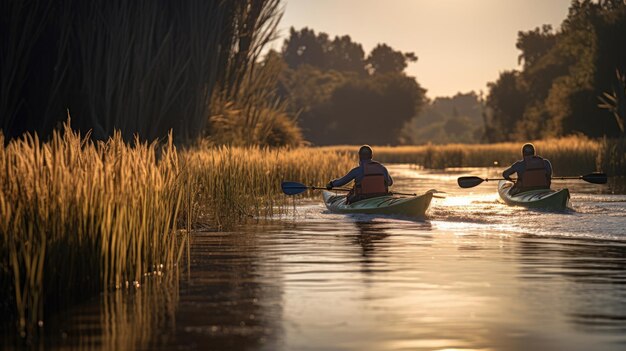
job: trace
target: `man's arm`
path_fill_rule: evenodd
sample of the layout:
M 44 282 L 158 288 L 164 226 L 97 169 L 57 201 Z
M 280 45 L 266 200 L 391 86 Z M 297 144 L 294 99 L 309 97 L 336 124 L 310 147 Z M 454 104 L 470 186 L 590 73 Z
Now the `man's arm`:
M 514 173 L 517 173 L 519 170 L 520 166 L 520 162 L 516 162 L 510 167 L 504 171 L 503 172 L 502 174 L 503 178 L 504 178 L 511 181 L 511 180 L 510 176 Z
M 332 180 L 328 185 L 330 185 L 333 187 L 339 187 L 349 183 L 351 181 L 355 179 L 357 175 L 358 170 L 358 166 L 354 168 L 347 174 L 344 177 Z
M 551 179 L 553 171 L 551 164 L 552 163 L 548 160 L 544 160 L 547 176 L 549 180 Z
M 385 166 L 384 170 L 385 172 L 384 177 L 385 175 L 385 181 L 387 186 L 392 186 L 393 184 L 393 180 Z

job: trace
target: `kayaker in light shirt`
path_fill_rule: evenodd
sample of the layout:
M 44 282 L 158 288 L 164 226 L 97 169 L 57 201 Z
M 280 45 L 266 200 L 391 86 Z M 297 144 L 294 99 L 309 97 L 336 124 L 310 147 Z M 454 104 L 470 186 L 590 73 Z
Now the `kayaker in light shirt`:
M 536 155 L 534 145 L 529 143 L 523 145 L 522 150 L 523 159 L 516 162 L 502 173 L 503 177 L 508 180 L 513 181 L 510 177 L 513 173 L 517 173 L 517 180 L 509 192 L 509 194 L 514 195 L 528 190 L 545 189 L 549 189 L 551 184 L 552 168 L 551 164 L 548 160 Z
M 330 190 L 334 187 L 339 187 L 345 185 L 354 180 L 354 186 L 347 196 L 347 202 L 351 203 L 368 198 L 386 195 L 388 194 L 388 187 L 393 184 L 393 180 L 384 166 L 378 162 L 372 160 L 373 154 L 371 147 L 367 145 L 362 145 L 359 150 L 359 166 L 354 168 L 342 178 L 334 179 L 327 184 L 326 188 Z

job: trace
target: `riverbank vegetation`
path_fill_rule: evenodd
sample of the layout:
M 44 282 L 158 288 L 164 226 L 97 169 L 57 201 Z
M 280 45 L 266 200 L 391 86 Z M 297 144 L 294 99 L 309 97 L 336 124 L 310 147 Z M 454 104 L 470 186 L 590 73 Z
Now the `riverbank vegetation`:
M 156 144 L 136 143 L 126 144 L 118 132 L 106 142 L 93 143 L 88 135 L 83 137 L 66 128 L 65 132 L 55 132 L 49 142 L 42 143 L 37 136 L 27 135 L 22 139 L 14 139 L 0 149 L 0 214 L 1 290 L 6 298 L 2 303 L 3 315 L 17 315 L 19 322 L 18 328 L 22 333 L 43 321 L 45 310 L 50 307 L 61 308 L 68 302 L 82 299 L 104 289 L 140 286 L 144 274 L 172 268 L 179 260 L 182 244 L 180 235 L 176 229 L 185 196 L 182 184 L 180 159 L 170 137 L 159 151 L 158 161 Z
M 381 162 L 408 163 L 434 169 L 438 169 L 462 167 L 505 167 L 520 159 L 522 142 L 504 142 L 489 144 L 450 144 L 438 145 L 430 144 L 418 146 L 374 146 L 375 158 Z M 556 175 L 569 175 L 582 174 L 597 170 L 607 172 L 612 175 L 626 175 L 625 150 L 624 141 L 619 139 L 605 139 L 595 140 L 580 136 L 567 137 L 534 141 L 538 154 L 549 159 L 552 163 Z M 321 148 L 333 152 L 345 152 L 356 153 L 359 146 L 331 146 Z
M 285 137 L 290 145 L 302 142 L 293 115 L 286 114 L 274 91 L 276 70 L 259 63 L 264 46 L 275 37 L 275 30 L 281 15 L 281 0 L 187 1 L 181 3 L 161 0 L 148 1 L 98 0 L 86 2 L 78 0 L 36 0 L 32 1 L 8 1 L 0 14 L 0 126 L 7 140 L 21 136 L 25 132 L 36 132 L 42 137 L 47 137 L 65 121 L 68 111 L 72 116 L 73 127 L 84 132 L 91 130 L 93 139 L 105 140 L 118 130 L 125 140 L 132 140 L 136 134 L 145 140 L 164 138 L 171 130 L 178 145 L 193 143 L 197 138 L 214 136 L 222 142 L 224 134 L 239 144 L 280 143 Z
M 18 315 L 19 328 L 23 333 L 43 320 L 47 309 L 60 309 L 66 302 L 79 300 L 104 289 L 139 287 L 147 273 L 157 274 L 174 268 L 181 258 L 187 232 L 180 229 L 217 228 L 270 213 L 286 199 L 280 193 L 280 181 L 293 179 L 313 184 L 322 184 L 351 166 L 355 160 L 344 152 L 329 153 L 320 149 L 298 149 L 247 147 L 207 146 L 177 152 L 171 136 L 163 143 L 125 142 L 119 132 L 105 142 L 93 142 L 90 135 L 82 136 L 70 129 L 68 121 L 63 132 L 54 132 L 50 141 L 42 143 L 37 136 L 28 135 L 9 141 L 0 151 L 0 290 L 6 298 L 0 306 L 4 315 Z
M 465 144 L 483 142 L 484 131 L 483 122 L 484 104 L 483 97 L 478 95 L 474 92 L 464 93 L 459 93 L 451 97 L 438 97 L 428 101 L 424 108 L 404 126 L 399 140 L 400 144 L 408 145 L 439 144 L 463 143 Z
M 213 147 L 204 146 L 181 152 L 184 162 L 194 204 L 194 222 L 200 225 L 208 225 L 211 230 L 236 223 L 246 218 L 255 218 L 274 214 L 287 199 L 281 191 L 280 185 L 282 181 L 292 180 L 318 186 L 325 184 L 334 177 L 338 177 L 355 165 L 357 161 L 355 155 L 341 150 L 331 152 L 320 148 L 282 148 L 236 147 L 221 146 Z
M 241 0 L 218 2 L 190 0 L 185 2 L 100 0 L 90 1 L 8 1 L 0 14 L 0 107 L 2 157 L 0 185 L 0 290 L 6 298 L 0 303 L 0 314 L 17 318 L 17 330 L 26 335 L 44 320 L 44 313 L 61 309 L 69 302 L 84 299 L 106 289 L 139 286 L 145 273 L 172 269 L 180 259 L 185 236 L 178 229 L 190 229 L 203 206 L 220 209 L 205 218 L 214 227 L 228 219 L 235 222 L 243 213 L 254 215 L 259 193 L 236 205 L 240 212 L 229 212 L 216 205 L 243 198 L 236 193 L 249 191 L 248 178 L 231 179 L 227 187 L 206 176 L 215 170 L 192 164 L 191 153 L 176 151 L 175 145 L 190 146 L 202 138 L 207 144 L 297 146 L 303 139 L 292 115 L 288 115 L 274 90 L 277 71 L 271 64 L 259 64 L 263 47 L 273 38 L 281 13 L 280 0 Z M 211 180 L 209 187 L 220 185 L 222 200 L 209 196 L 198 197 L 207 202 L 199 206 L 194 192 L 204 179 Z M 265 165 L 247 157 L 248 167 L 265 180 L 280 179 L 280 175 L 257 169 Z M 69 112 L 73 116 L 71 127 L 89 134 L 83 137 L 62 124 Z M 222 157 L 216 170 L 229 171 L 232 158 Z M 211 154 L 236 154 L 236 148 L 225 147 Z M 291 169 L 283 163 L 272 170 Z M 202 176 L 191 173 L 195 170 L 205 172 Z M 159 145 L 144 140 L 160 140 Z

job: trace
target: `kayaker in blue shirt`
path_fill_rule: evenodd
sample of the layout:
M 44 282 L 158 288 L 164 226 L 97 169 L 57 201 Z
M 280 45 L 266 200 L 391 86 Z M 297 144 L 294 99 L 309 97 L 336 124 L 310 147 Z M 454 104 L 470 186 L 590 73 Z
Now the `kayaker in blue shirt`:
M 347 197 L 347 202 L 351 203 L 368 198 L 386 195 L 388 194 L 388 187 L 393 184 L 393 180 L 384 166 L 378 162 L 372 160 L 373 154 L 371 147 L 367 145 L 363 145 L 359 150 L 359 166 L 354 168 L 347 174 L 341 178 L 335 179 L 331 181 L 327 184 L 326 188 L 330 190 L 334 187 L 339 187 L 347 184 L 354 180 L 354 185 Z
M 539 189 L 549 189 L 551 184 L 552 168 L 551 164 L 548 160 L 536 155 L 534 145 L 528 143 L 523 145 L 522 150 L 523 159 L 516 162 L 502 173 L 503 177 L 508 180 L 512 181 L 511 176 L 513 173 L 517 173 L 517 179 L 513 187 L 508 193 L 514 195 L 525 191 Z

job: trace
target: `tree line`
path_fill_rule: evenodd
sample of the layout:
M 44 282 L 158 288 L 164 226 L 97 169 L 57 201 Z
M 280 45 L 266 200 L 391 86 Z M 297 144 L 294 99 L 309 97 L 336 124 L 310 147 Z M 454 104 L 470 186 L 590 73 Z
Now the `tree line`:
M 522 68 L 502 72 L 496 82 L 489 82 L 486 97 L 472 92 L 451 97 L 439 97 L 429 101 L 425 96 L 426 90 L 404 72 L 408 63 L 418 61 L 414 54 L 397 51 L 385 44 L 379 44 L 367 56 L 361 46 L 346 35 L 333 37 L 305 28 L 299 30 L 291 29 L 280 53 L 271 54 L 284 65 L 279 81 L 279 93 L 288 103 L 290 112 L 299 116 L 298 121 L 306 138 L 316 144 L 357 144 L 361 143 L 386 144 L 404 143 L 487 142 L 534 139 L 579 134 L 594 138 L 623 136 L 626 114 L 626 4 L 621 0 L 592 1 L 588 0 L 573 0 L 566 18 L 558 30 L 546 25 L 532 30 L 519 32 L 516 47 L 520 50 L 519 61 Z
M 399 141 L 403 144 L 422 144 L 429 143 L 436 144 L 459 143 L 478 143 L 483 140 L 484 132 L 483 122 L 484 104 L 484 97 L 471 90 L 467 93 L 458 93 L 451 97 L 437 97 L 429 101 L 419 113 L 405 125 Z
M 377 45 L 366 55 L 361 44 L 354 42 L 348 35 L 331 38 L 325 33 L 306 28 L 298 30 L 292 28 L 280 52 L 270 52 L 267 59 L 281 62 L 283 67 L 278 84 L 278 93 L 287 101 L 289 111 L 298 116 L 298 121 L 306 139 L 317 145 L 334 144 L 386 144 L 398 142 L 403 128 L 420 110 L 426 102 L 425 91 L 415 79 L 406 75 L 405 69 L 409 63 L 418 61 L 415 53 L 398 51 L 383 43 Z
M 521 69 L 502 72 L 496 82 L 488 83 L 489 91 L 485 103 L 485 140 L 490 142 L 523 139 L 535 139 L 572 134 L 581 134 L 591 137 L 616 137 L 624 134 L 624 111 L 626 104 L 624 85 L 626 68 L 626 4 L 621 0 L 592 1 L 588 0 L 573 0 L 566 18 L 558 31 L 548 25 L 528 31 L 519 31 L 516 47 L 520 50 L 519 60 L 522 65 Z

